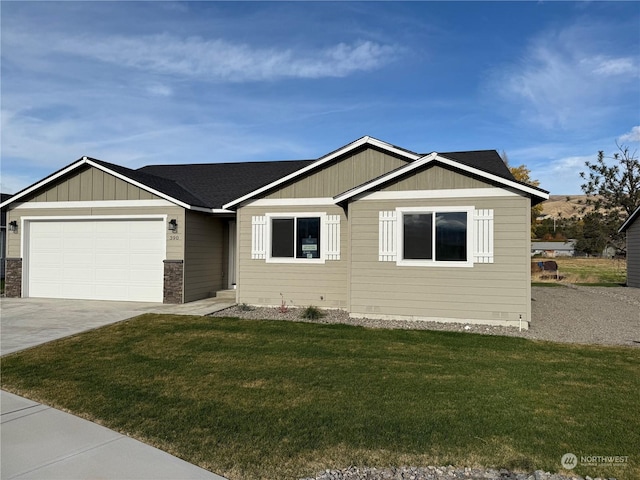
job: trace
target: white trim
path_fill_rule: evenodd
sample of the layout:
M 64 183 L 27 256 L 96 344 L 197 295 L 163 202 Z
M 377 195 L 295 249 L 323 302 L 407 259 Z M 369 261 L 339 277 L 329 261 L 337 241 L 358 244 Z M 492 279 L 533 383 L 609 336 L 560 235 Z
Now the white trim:
M 412 171 L 416 169 L 421 168 L 435 161 L 489 180 L 513 189 L 545 200 L 549 198 L 549 194 L 530 187 L 478 169 L 441 156 L 436 152 L 426 155 L 415 161 L 378 178 L 334 197 L 334 202 L 339 203 L 361 194 L 375 187 Z
M 437 190 L 416 190 L 394 191 L 383 191 L 364 193 L 356 199 L 360 201 L 379 200 L 429 199 L 469 198 L 500 197 L 509 197 L 520 196 L 519 194 L 508 189 L 488 187 L 490 188 L 447 189 Z
M 174 198 L 170 196 L 136 181 L 125 175 L 116 172 L 84 156 L 84 157 L 56 173 L 34 184 L 0 204 L 0 208 L 10 204 L 63 176 L 86 164 L 98 169 L 139 188 L 162 198 L 173 204 L 178 205 L 186 209 L 210 213 L 227 213 L 226 209 L 214 209 L 203 207 L 195 207 Z
M 325 164 L 340 156 L 356 149 L 363 145 L 371 145 L 401 156 L 413 161 L 419 159 L 420 155 L 406 151 L 387 143 L 369 136 L 365 136 L 343 147 L 320 158 L 316 161 L 309 165 L 243 196 L 224 205 L 223 208 L 227 209 L 237 205 L 253 197 L 300 176 Z
M 13 208 L 15 210 L 46 209 L 81 208 L 108 208 L 131 207 L 154 207 L 175 206 L 175 204 L 166 200 L 112 200 L 106 201 L 67 201 L 45 202 L 27 202 L 19 204 Z
M 259 199 L 247 202 L 242 206 L 263 207 L 288 206 L 334 206 L 334 200 L 330 197 L 318 197 L 316 198 L 285 198 L 263 199 Z M 229 212 L 233 213 L 235 212 L 231 211 Z
M 191 205 L 178 200 L 170 196 L 140 183 L 126 176 L 127 175 L 120 174 L 101 165 L 93 161 L 86 156 L 82 158 L 88 164 L 118 178 L 139 188 L 143 190 L 147 191 L 171 202 L 181 206 L 187 209 L 192 209 Z M 211 209 L 206 209 L 209 211 Z
M 629 217 L 618 230 L 618 233 L 623 233 L 621 232 L 627 231 L 626 230 L 640 214 L 640 207 L 638 207 Z
M 276 213 L 266 213 L 265 237 L 266 263 L 295 264 L 324 264 L 327 259 L 327 236 L 328 232 L 327 221 L 327 216 L 326 212 L 280 212 Z M 272 219 L 277 218 L 300 218 L 303 217 L 320 217 L 320 257 L 309 259 L 305 258 L 287 257 L 271 257 L 272 250 L 271 245 L 272 238 L 271 233 L 271 229 Z M 294 249 L 295 247 L 296 231 L 294 227 Z M 296 221 L 293 225 L 297 225 Z
M 474 206 L 444 207 L 437 207 L 397 207 L 397 254 L 396 265 L 400 266 L 421 267 L 473 267 L 473 244 Z M 434 258 L 430 260 L 404 259 L 404 224 L 403 217 L 405 213 L 430 213 L 435 215 L 449 212 L 466 213 L 467 230 L 466 261 L 440 261 L 435 258 L 435 253 L 436 247 L 435 240 L 436 222 L 434 217 L 432 223 L 433 244 Z
M 498 326 L 506 326 L 515 327 L 520 326 L 525 330 L 529 330 L 529 322 L 524 320 L 489 320 L 465 318 L 432 317 L 409 315 L 394 315 L 371 313 L 349 313 L 349 318 L 375 319 L 378 320 L 397 320 L 421 322 L 453 323 Z
M 0 203 L 0 208 L 14 202 L 18 199 L 23 197 L 43 186 L 63 176 L 86 163 L 86 157 L 84 157 L 77 161 L 60 171 L 43 180 L 32 185 L 21 192 L 8 199 L 4 202 Z

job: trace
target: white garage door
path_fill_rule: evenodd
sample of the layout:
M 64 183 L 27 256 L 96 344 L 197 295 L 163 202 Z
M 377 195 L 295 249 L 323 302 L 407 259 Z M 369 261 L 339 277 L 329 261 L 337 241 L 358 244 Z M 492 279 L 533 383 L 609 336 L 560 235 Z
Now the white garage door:
M 31 221 L 29 227 L 28 256 L 28 297 L 162 302 L 163 298 L 163 261 L 165 257 L 165 242 L 164 221 L 160 219 L 129 219 L 117 220 Z

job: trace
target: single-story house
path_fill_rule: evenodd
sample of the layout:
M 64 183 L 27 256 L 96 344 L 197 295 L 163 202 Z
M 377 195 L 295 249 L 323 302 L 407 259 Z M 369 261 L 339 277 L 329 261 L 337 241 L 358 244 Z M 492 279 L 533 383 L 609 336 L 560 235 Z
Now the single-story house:
M 6 211 L 2 210 L 0 213 L 0 278 L 5 279 L 5 270 L 6 232 L 7 227 L 6 218 Z M 10 194 L 0 193 L 0 204 L 8 200 L 11 196 Z
M 19 227 L 8 236 L 6 292 L 8 296 L 128 300 L 184 303 L 215 295 L 217 291 L 235 288 L 237 302 L 265 306 L 289 305 L 344 309 L 355 317 L 394 318 L 528 326 L 531 317 L 529 252 L 531 206 L 549 198 L 547 191 L 516 181 L 495 150 L 420 154 L 365 136 L 315 160 L 146 166 L 136 170 L 84 157 L 27 188 L 0 205 Z
M 531 256 L 540 255 L 551 258 L 563 256 L 573 256 L 575 253 L 575 240 L 569 240 L 565 241 L 535 241 L 531 243 Z
M 627 286 L 640 288 L 640 207 L 638 207 L 623 224 L 618 232 L 626 232 L 626 240 L 627 250 L 626 254 L 627 264 Z

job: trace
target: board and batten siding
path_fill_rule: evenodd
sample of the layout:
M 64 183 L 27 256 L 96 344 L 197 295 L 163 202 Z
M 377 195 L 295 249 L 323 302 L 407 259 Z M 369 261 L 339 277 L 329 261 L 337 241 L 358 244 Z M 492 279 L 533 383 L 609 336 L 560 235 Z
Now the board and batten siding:
M 94 167 L 88 167 L 74 175 L 58 181 L 49 186 L 32 197 L 30 201 L 43 202 L 76 201 L 132 200 L 147 200 L 158 199 L 161 198 L 151 193 Z
M 349 205 L 351 232 L 350 312 L 354 316 L 374 317 L 399 316 L 417 319 L 428 319 L 512 323 L 517 326 L 521 315 L 523 322 L 529 322 L 531 313 L 530 266 L 530 202 L 528 198 L 513 195 L 509 197 L 391 200 L 358 200 Z M 471 206 L 475 209 L 492 209 L 494 217 L 494 263 L 477 263 L 470 267 L 398 266 L 395 262 L 379 261 L 379 212 L 394 210 L 398 207 L 456 207 Z
M 407 161 L 372 148 L 367 148 L 338 159 L 317 171 L 304 176 L 264 197 L 269 199 L 280 198 L 307 198 L 332 197 L 364 183 L 399 167 L 406 165 Z
M 189 302 L 209 297 L 214 296 L 216 291 L 224 289 L 226 266 L 228 259 L 224 256 L 225 250 L 224 245 L 225 241 L 224 234 L 226 232 L 225 221 L 219 218 L 201 213 L 187 211 L 184 233 L 185 240 L 184 302 Z
M 325 206 L 279 206 L 275 207 L 263 206 L 258 207 L 250 206 L 241 207 L 237 212 L 238 232 L 238 303 L 267 306 L 280 306 L 283 297 L 288 306 L 304 307 L 312 305 L 322 308 L 347 308 L 348 282 L 347 221 L 344 211 L 339 207 L 332 205 Z M 252 259 L 252 217 L 265 215 L 269 213 L 292 213 L 294 212 L 315 212 L 340 216 L 340 245 L 341 249 L 340 260 L 326 260 L 324 264 L 294 263 L 267 263 L 265 259 Z
M 626 230 L 627 248 L 627 286 L 640 288 L 640 217 Z
M 483 181 L 456 172 L 451 169 L 443 167 L 439 165 L 434 165 L 408 176 L 397 181 L 381 189 L 381 191 L 393 191 L 436 190 L 471 188 L 489 188 L 493 186 Z

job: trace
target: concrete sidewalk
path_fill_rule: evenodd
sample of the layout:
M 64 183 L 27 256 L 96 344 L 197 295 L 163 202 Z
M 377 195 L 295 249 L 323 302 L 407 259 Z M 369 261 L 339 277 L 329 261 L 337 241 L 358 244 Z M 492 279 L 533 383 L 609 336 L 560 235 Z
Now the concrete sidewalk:
M 15 479 L 70 480 L 101 479 L 110 480 L 181 479 L 224 480 L 224 478 L 140 442 L 98 425 L 69 414 L 3 391 L 0 394 L 1 409 L 0 438 L 2 446 L 0 461 L 0 477 L 4 480 Z
M 152 447 L 89 421 L 0 390 L 0 479 L 5 480 L 13 479 L 68 480 L 194 480 L 198 479 L 226 480 L 221 477 Z M 1 298 L 0 303 L 0 317 L 2 330 L 0 349 L 2 356 L 44 343 L 146 313 L 160 313 L 194 315 L 204 315 L 232 306 L 229 300 L 212 298 L 181 305 L 168 305 L 147 303 L 17 298 Z

